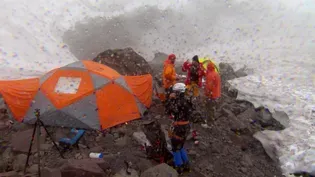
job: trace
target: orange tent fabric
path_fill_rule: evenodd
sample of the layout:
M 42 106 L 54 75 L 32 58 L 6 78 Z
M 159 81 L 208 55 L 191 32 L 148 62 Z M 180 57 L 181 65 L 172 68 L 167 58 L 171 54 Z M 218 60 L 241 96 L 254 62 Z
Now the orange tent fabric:
M 101 122 L 101 127 L 104 128 L 110 127 L 118 124 L 123 123 L 136 118 L 140 116 L 136 102 L 132 97 L 134 97 L 128 91 L 121 87 L 115 84 L 111 84 L 106 87 L 102 88 L 102 89 L 97 91 L 96 95 L 97 99 L 97 103 L 99 106 L 99 116 L 102 117 Z
M 41 119 L 46 125 L 81 128 L 105 129 L 116 125 L 122 123 L 139 118 L 142 116 L 146 108 L 150 107 L 152 100 L 152 77 L 150 74 L 139 76 L 123 76 L 111 68 L 101 64 L 90 61 L 82 60 L 51 71 L 39 78 L 9 81 L 0 81 L 0 92 L 13 115 L 16 120 L 27 123 L 33 123 L 36 118 L 34 114 L 35 109 L 40 109 Z
M 124 77 L 127 83 L 133 92 L 136 97 L 138 97 L 142 104 L 143 103 L 146 107 L 150 107 L 150 106 L 152 102 L 152 95 L 153 85 L 152 76 L 150 75 L 144 75 L 142 76 L 126 76 Z
M 27 79 L 23 80 L 5 81 L 0 81 L 0 93 L 3 97 L 8 107 L 11 111 L 16 120 L 21 121 L 26 113 L 39 88 L 39 79 Z
M 71 104 L 72 103 L 78 100 L 82 97 L 87 95 L 94 91 L 92 80 L 92 79 L 87 71 L 66 70 L 57 70 L 57 71 L 53 73 L 53 75 L 48 78 L 41 86 L 41 91 L 49 98 L 56 108 L 60 109 Z M 58 80 L 61 77 L 76 77 L 81 78 L 84 82 L 79 88 L 76 94 L 68 94 L 58 93 L 54 91 L 55 87 L 51 87 L 57 84 Z
M 99 74 L 103 76 L 108 78 L 109 79 L 115 79 L 121 76 L 120 75 L 117 71 L 116 71 L 106 66 L 92 61 L 89 61 L 85 60 L 87 61 L 82 61 L 85 67 L 90 71 L 94 73 Z

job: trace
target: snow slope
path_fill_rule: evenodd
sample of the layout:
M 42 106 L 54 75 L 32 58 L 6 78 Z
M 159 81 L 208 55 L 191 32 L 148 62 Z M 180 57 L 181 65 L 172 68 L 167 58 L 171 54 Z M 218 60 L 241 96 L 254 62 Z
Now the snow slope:
M 0 4 L 2 8 L 0 19 L 0 79 L 14 79 L 38 76 L 56 67 L 62 66 L 79 59 L 86 59 L 95 57 L 99 53 L 108 48 L 119 48 L 131 46 L 143 55 L 150 59 L 156 51 L 174 52 L 184 60 L 191 57 L 195 54 L 208 55 L 218 62 L 222 61 L 233 63 L 236 69 L 245 65 L 254 70 L 249 76 L 231 81 L 232 85 L 240 90 L 239 99 L 246 99 L 258 106 L 262 105 L 268 107 L 272 112 L 284 110 L 290 118 L 290 127 L 280 132 L 265 132 L 278 151 L 284 172 L 285 173 L 301 170 L 315 171 L 315 115 L 310 113 L 315 102 L 315 6 L 314 0 L 178 0 L 174 1 L 164 0 L 155 1 L 151 0 L 30 0 L 26 1 L 16 0 L 2 0 Z

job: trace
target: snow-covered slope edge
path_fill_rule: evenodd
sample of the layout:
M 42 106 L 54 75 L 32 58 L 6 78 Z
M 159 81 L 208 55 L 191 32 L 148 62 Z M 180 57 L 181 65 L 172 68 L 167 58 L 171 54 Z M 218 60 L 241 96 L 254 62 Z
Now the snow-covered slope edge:
M 275 148 L 285 174 L 287 175 L 292 172 L 303 171 L 311 173 L 315 173 L 315 118 L 315 105 L 309 105 L 302 100 L 292 97 L 293 93 L 287 92 L 283 92 L 283 95 L 278 95 L 279 92 L 275 92 L 272 87 L 268 87 L 257 81 L 257 77 L 252 75 L 246 77 L 240 78 L 230 81 L 231 85 L 238 90 L 238 95 L 237 99 L 242 100 L 246 100 L 252 102 L 256 108 L 262 106 L 269 109 L 269 110 L 278 121 L 288 127 L 282 131 L 264 131 L 257 135 L 258 139 L 268 139 L 264 143 L 272 149 Z M 286 115 L 289 117 L 289 125 L 288 123 Z M 281 112 L 285 112 L 287 114 L 281 114 Z

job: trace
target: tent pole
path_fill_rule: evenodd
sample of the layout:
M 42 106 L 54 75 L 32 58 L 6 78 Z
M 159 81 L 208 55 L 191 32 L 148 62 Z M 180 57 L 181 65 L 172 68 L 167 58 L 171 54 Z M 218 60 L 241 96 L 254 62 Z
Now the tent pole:
M 32 139 L 31 139 L 29 148 L 26 162 L 24 169 L 24 175 L 26 173 L 26 169 L 28 165 L 30 154 L 31 156 L 31 152 L 33 143 L 36 130 L 37 126 L 37 122 L 35 122 L 35 124 L 32 135 Z

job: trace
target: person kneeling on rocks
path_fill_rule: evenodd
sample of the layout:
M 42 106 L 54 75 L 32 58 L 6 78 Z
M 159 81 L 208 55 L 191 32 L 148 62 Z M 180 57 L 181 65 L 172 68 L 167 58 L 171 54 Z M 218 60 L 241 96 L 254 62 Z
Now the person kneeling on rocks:
M 207 121 L 208 123 L 215 120 L 215 115 L 214 117 L 215 109 L 218 99 L 221 97 L 221 79 L 219 74 L 215 71 L 215 67 L 213 63 L 211 62 L 210 62 L 207 67 L 206 76 L 205 94 L 206 96 L 206 105 L 205 109 L 206 111 Z
M 184 149 L 184 145 L 186 138 L 190 131 L 190 124 L 189 120 L 191 115 L 192 104 L 189 99 L 187 99 L 185 95 L 186 87 L 184 83 L 178 83 L 173 86 L 172 91 L 170 95 L 170 108 L 171 112 L 174 116 L 174 121 L 169 132 L 169 136 L 171 140 L 172 150 L 174 161 L 175 168 L 180 174 L 184 171 L 190 171 L 189 162 L 188 156 L 186 150 Z

